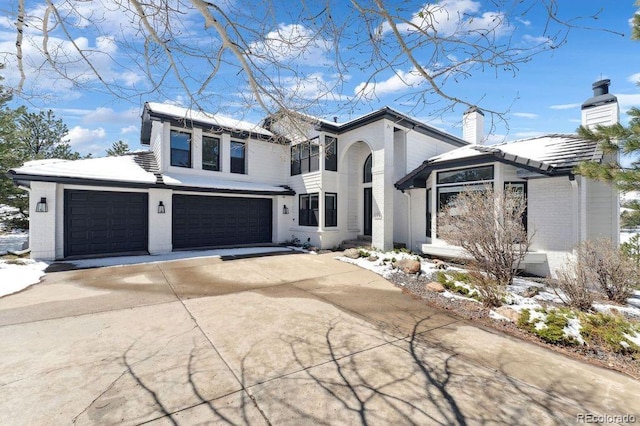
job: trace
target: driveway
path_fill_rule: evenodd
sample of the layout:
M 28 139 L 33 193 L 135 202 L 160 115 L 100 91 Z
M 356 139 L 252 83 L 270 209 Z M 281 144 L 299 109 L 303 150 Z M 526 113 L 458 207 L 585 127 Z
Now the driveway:
M 235 424 L 572 424 L 578 414 L 640 415 L 640 382 L 614 372 L 591 366 L 490 330 L 482 329 L 447 313 L 423 305 L 373 273 L 333 259 L 333 255 L 293 254 L 234 260 L 206 258 L 119 267 L 49 273 L 44 282 L 21 293 L 0 299 L 0 424 L 199 424 L 206 423 Z

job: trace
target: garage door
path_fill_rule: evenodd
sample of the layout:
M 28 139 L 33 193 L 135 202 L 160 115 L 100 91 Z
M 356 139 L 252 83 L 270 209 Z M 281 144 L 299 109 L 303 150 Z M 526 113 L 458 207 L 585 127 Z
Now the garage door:
M 210 247 L 243 244 L 267 243 L 272 241 L 272 199 L 177 195 L 173 195 L 173 220 L 172 225 L 173 249 Z
M 64 245 L 65 257 L 74 256 L 117 254 L 125 253 L 146 252 L 148 239 L 148 197 L 146 193 L 111 192 L 99 191 L 65 190 L 64 197 L 64 229 L 65 236 Z

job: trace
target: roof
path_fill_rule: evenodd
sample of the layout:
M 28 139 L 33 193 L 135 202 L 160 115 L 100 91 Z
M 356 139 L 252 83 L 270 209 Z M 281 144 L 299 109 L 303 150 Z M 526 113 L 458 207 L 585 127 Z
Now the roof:
M 395 184 L 397 188 L 402 189 L 423 185 L 423 182 L 433 170 L 455 167 L 468 166 L 485 162 L 498 161 L 509 164 L 545 175 L 569 175 L 577 164 L 583 161 L 602 161 L 602 154 L 597 142 L 581 139 L 575 135 L 565 134 L 551 134 L 542 136 L 493 145 L 470 145 L 447 152 L 429 159 Z
M 384 107 L 342 123 L 338 123 L 294 111 L 292 113 L 305 121 L 314 123 L 318 130 L 336 134 L 348 132 L 382 119 L 387 119 L 397 124 L 425 135 L 430 136 L 457 147 L 468 145 L 467 141 L 428 125 L 421 121 L 400 112 L 389 107 Z M 271 119 L 280 113 L 276 113 L 271 117 L 267 117 L 264 121 L 265 127 L 270 127 Z
M 71 184 L 136 188 L 163 188 L 187 191 L 266 195 L 291 195 L 296 194 L 289 187 L 226 179 L 213 172 L 210 176 L 183 174 L 160 174 L 153 152 L 145 151 L 118 156 L 73 160 L 63 160 L 55 159 L 26 162 L 23 166 L 9 170 L 8 176 L 18 183 L 25 184 L 31 181 L 57 182 Z
M 271 131 L 257 124 L 224 116 L 220 114 L 214 114 L 163 103 L 147 102 L 144 106 L 142 117 L 142 126 L 141 139 L 144 144 L 149 144 L 151 133 L 151 128 L 150 123 L 153 118 L 172 122 L 174 125 L 205 128 L 209 128 L 214 132 L 228 132 L 237 137 L 253 137 L 259 139 L 273 139 L 274 135 Z

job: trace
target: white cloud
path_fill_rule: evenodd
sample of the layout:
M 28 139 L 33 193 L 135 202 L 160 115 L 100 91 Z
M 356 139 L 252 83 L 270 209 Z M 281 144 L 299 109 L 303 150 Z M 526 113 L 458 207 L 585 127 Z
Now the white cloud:
M 413 15 L 410 24 L 397 24 L 399 31 L 416 31 L 416 27 L 423 31 L 431 33 L 437 32 L 439 36 L 444 37 L 476 33 L 489 34 L 500 36 L 508 33 L 513 29 L 507 24 L 506 15 L 502 12 L 495 11 L 480 13 L 481 6 L 480 2 L 471 0 L 444 0 L 437 3 L 426 3 L 422 9 Z M 384 35 L 392 30 L 386 22 L 381 28 Z
M 101 127 L 93 129 L 86 128 L 78 126 L 74 126 L 74 127 L 70 129 L 66 139 L 69 139 L 69 144 L 75 147 L 79 145 L 84 145 L 90 143 L 94 143 L 105 139 L 106 135 L 105 129 Z
M 538 114 L 522 112 L 515 112 L 511 114 L 517 117 L 529 119 L 536 119 L 540 116 Z
M 303 63 L 306 65 L 325 65 L 328 63 L 327 54 L 331 49 L 331 42 L 320 37 L 311 30 L 304 26 L 299 24 L 280 24 L 277 29 L 268 33 L 263 40 L 249 44 L 249 53 L 254 56 L 259 60 L 265 62 L 292 62 Z
M 522 40 L 526 45 L 531 46 L 535 46 L 552 45 L 553 41 L 551 38 L 543 36 L 532 36 L 527 34 L 522 37 Z
M 410 88 L 414 88 L 424 83 L 425 81 L 424 76 L 416 69 L 414 68 L 407 72 L 400 70 L 395 74 L 386 80 L 378 82 L 362 82 L 354 89 L 354 93 L 368 98 L 375 96 L 383 96 L 389 94 L 401 92 Z
M 632 83 L 636 83 L 640 82 L 640 73 L 636 73 L 631 75 L 627 78 L 628 81 Z
M 516 17 L 515 20 L 519 22 L 525 26 L 528 27 L 531 25 L 531 21 L 523 19 L 519 17 Z
M 624 112 L 628 111 L 632 107 L 636 107 L 640 106 L 640 93 L 635 94 L 615 94 L 618 100 L 619 106 L 621 111 Z
M 115 124 L 121 124 L 124 122 L 131 122 L 139 120 L 140 112 L 138 108 L 132 108 L 121 111 L 115 111 L 114 109 L 105 107 L 99 107 L 93 110 L 87 110 L 81 119 L 84 124 L 108 123 Z
M 571 103 L 569 104 L 563 104 L 553 105 L 549 106 L 550 109 L 557 110 L 564 110 L 573 109 L 578 107 L 582 104 L 576 103 Z
M 120 133 L 122 134 L 126 134 L 130 133 L 137 132 L 139 131 L 139 127 L 135 125 L 131 125 L 121 129 Z

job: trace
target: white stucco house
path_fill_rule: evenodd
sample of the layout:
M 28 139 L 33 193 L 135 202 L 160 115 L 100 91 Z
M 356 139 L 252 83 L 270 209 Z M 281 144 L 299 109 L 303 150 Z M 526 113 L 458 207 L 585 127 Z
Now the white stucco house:
M 547 276 L 578 241 L 603 235 L 618 241 L 618 192 L 609 186 L 573 175 L 572 168 L 580 159 L 606 160 L 595 144 L 570 135 L 549 135 L 497 145 L 483 145 L 483 112 L 471 107 L 463 118 L 463 138 L 455 137 L 387 107 L 343 123 L 292 114 L 271 116 L 256 124 L 159 103 L 146 103 L 142 115 L 141 142 L 149 151 L 122 156 L 71 161 L 50 160 L 31 162 L 8 172 L 14 182 L 30 192 L 30 245 L 32 257 L 45 260 L 138 253 L 163 253 L 175 250 L 277 243 L 295 238 L 321 248 L 333 248 L 345 240 L 367 235 L 375 248 L 388 249 L 399 243 L 413 250 L 440 256 L 458 253 L 437 238 L 437 214 L 441 205 L 466 186 L 491 183 L 495 186 L 516 185 L 527 193 L 527 227 L 536 237 L 525 267 L 532 272 Z M 618 100 L 608 92 L 609 80 L 594 83 L 594 96 L 582 105 L 582 123 L 588 125 L 618 122 Z

